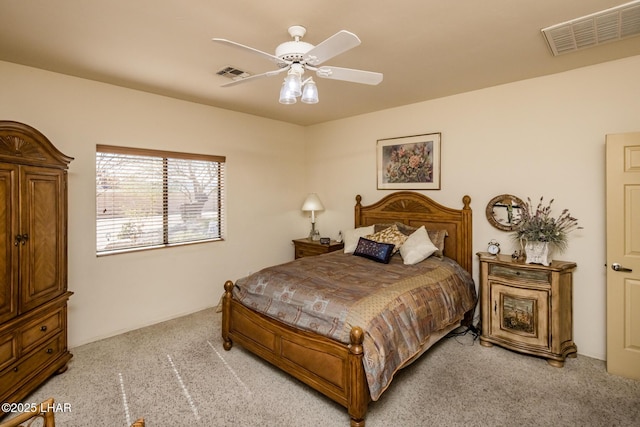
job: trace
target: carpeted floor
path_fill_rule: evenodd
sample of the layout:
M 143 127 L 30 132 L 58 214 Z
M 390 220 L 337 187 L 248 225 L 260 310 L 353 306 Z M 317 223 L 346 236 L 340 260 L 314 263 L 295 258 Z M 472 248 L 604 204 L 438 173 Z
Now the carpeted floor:
M 220 335 L 220 314 L 208 309 L 194 314 L 72 349 L 74 356 L 66 373 L 53 377 L 23 402 L 40 402 L 50 396 L 63 405 L 56 414 L 56 425 L 60 427 L 87 426 L 126 427 L 138 417 L 145 417 L 148 427 L 205 426 L 349 426 L 349 418 L 345 409 L 238 347 L 224 352 Z M 498 347 L 484 348 L 469 334 L 445 339 L 412 365 L 399 373 L 379 401 L 370 403 L 366 421 L 368 427 L 414 426 L 640 426 L 640 382 L 613 376 L 606 373 L 604 362 L 582 356 L 567 360 L 563 369 L 551 367 L 543 359 L 518 354 Z

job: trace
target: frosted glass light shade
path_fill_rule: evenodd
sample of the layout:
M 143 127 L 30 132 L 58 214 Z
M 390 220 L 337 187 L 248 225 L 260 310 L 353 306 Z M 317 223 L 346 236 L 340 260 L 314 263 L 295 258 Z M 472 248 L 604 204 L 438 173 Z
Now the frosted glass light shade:
M 302 92 L 301 89 L 302 85 L 301 76 L 297 73 L 290 71 L 288 75 L 284 78 L 286 89 L 296 97 L 300 96 Z
M 317 86 L 313 80 L 309 80 L 304 86 L 302 94 L 301 101 L 308 104 L 314 104 L 319 102 Z
M 297 100 L 296 101 L 296 96 L 287 89 L 287 85 L 284 82 L 281 88 L 279 99 L 280 104 L 295 104 Z

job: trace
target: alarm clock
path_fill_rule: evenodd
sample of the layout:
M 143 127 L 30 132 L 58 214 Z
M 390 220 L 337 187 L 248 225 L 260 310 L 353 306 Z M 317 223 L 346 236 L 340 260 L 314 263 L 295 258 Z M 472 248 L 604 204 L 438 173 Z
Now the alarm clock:
M 488 245 L 488 252 L 493 255 L 496 255 L 500 253 L 500 246 L 498 242 L 494 240 L 491 240 Z

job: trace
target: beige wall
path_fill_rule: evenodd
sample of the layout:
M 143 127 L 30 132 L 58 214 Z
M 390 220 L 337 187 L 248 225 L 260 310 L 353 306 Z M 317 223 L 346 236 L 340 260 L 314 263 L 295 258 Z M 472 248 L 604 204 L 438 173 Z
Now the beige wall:
M 21 121 L 40 130 L 64 153 L 75 158 L 69 168 L 69 289 L 74 292 L 69 305 L 69 342 L 71 347 L 216 305 L 221 295 L 224 281 L 238 278 L 259 268 L 291 259 L 293 254 L 291 239 L 307 234 L 308 224 L 299 209 L 306 195 L 303 182 L 292 177 L 303 176 L 303 128 L 275 121 L 227 111 L 7 63 L 0 61 L 0 119 Z M 95 144 L 108 144 L 220 155 L 227 156 L 227 241 L 96 258 L 95 252 Z
M 495 196 L 506 192 L 524 198 L 554 198 L 555 214 L 567 207 L 585 229 L 571 234 L 568 250 L 556 258 L 575 261 L 578 265 L 574 278 L 574 337 L 579 353 L 605 359 L 605 280 L 604 139 L 606 134 L 640 130 L 640 56 L 631 58 L 537 79 L 528 80 L 314 126 L 307 129 L 307 164 L 311 167 L 308 186 L 318 191 L 328 211 L 319 214 L 318 227 L 326 234 L 337 235 L 339 229 L 353 227 L 354 195 L 361 194 L 365 204 L 376 201 L 389 192 L 376 190 L 376 139 L 435 132 L 442 132 L 442 186 L 440 191 L 424 192 L 445 205 L 460 206 L 463 194 L 471 195 L 474 212 L 474 251 L 483 251 L 491 239 L 498 239 L 505 254 L 515 249 L 508 233 L 492 228 L 485 218 L 486 203 Z
M 578 262 L 574 288 L 574 333 L 579 353 L 605 359 L 604 134 L 640 130 L 640 110 L 640 56 L 552 76 L 515 83 L 305 128 L 7 63 L 0 61 L 0 119 L 21 121 L 40 129 L 63 153 L 75 157 L 69 172 L 69 288 L 75 293 L 69 305 L 70 341 L 71 347 L 215 305 L 226 279 L 235 279 L 262 267 L 291 259 L 291 239 L 305 235 L 309 224 L 299 208 L 307 192 L 316 191 L 327 209 L 316 218 L 322 235 L 336 236 L 338 230 L 353 227 L 354 195 L 361 194 L 365 203 L 373 202 L 389 192 L 375 190 L 376 139 L 442 131 L 442 190 L 424 192 L 444 204 L 456 206 L 464 194 L 470 194 L 474 211 L 474 251 L 485 250 L 487 241 L 495 237 L 508 254 L 513 248 L 508 234 L 489 227 L 484 214 L 486 203 L 497 194 L 510 193 L 525 198 L 554 197 L 557 209 L 568 207 L 586 229 L 572 235 L 568 251 L 560 257 Z M 224 242 L 95 258 L 95 144 L 108 144 L 227 155 L 228 240 Z

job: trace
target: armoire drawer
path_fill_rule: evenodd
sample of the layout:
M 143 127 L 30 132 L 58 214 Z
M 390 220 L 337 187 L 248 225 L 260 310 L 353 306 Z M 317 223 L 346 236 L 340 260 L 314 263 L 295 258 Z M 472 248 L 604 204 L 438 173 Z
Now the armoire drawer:
M 52 313 L 46 313 L 41 317 L 32 321 L 27 325 L 21 329 L 21 354 L 26 354 L 34 348 L 58 333 L 61 331 L 64 323 L 63 314 L 64 316 L 63 306 Z
M 28 357 L 21 360 L 17 363 L 4 370 L 0 375 L 0 391 L 9 390 L 35 373 L 38 373 L 41 368 L 58 357 L 64 349 L 64 344 L 63 335 L 60 334 L 48 342 Z

